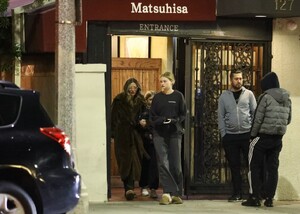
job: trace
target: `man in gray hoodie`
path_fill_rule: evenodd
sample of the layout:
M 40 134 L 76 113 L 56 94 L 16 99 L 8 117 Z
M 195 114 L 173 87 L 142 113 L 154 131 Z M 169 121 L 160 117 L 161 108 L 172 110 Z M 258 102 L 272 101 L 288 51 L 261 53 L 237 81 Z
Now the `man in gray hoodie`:
M 254 117 L 251 133 L 251 141 L 249 151 L 249 171 L 248 175 L 250 186 L 249 192 L 250 196 L 247 201 L 242 203 L 243 206 L 261 206 L 260 197 L 265 198 L 264 205 L 267 207 L 273 207 L 273 198 L 276 191 L 278 180 L 279 155 L 282 148 L 282 137 L 286 132 L 287 126 L 291 121 L 291 101 L 288 92 L 284 89 L 280 88 L 278 77 L 273 71 L 264 76 L 261 82 L 261 87 L 263 92 L 258 99 L 258 105 Z M 266 173 L 262 182 L 262 175 L 264 164 Z M 261 190 L 262 183 L 263 181 L 264 195 L 262 195 Z
M 228 198 L 228 202 L 241 201 L 242 199 L 242 187 L 241 164 L 241 151 L 247 164 L 248 158 L 250 132 L 253 115 L 256 107 L 256 100 L 254 94 L 243 86 L 243 78 L 241 70 L 230 72 L 231 87 L 229 90 L 225 90 L 220 96 L 218 106 L 218 124 L 221 135 L 226 158 L 228 162 L 231 172 L 233 191 L 232 196 Z

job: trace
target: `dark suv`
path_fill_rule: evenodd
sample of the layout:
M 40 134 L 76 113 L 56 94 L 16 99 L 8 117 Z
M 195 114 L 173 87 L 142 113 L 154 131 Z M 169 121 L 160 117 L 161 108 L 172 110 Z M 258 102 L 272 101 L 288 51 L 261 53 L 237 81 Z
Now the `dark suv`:
M 32 90 L 23 90 L 11 82 L 4 81 L 0 81 L 0 213 L 41 214 L 51 213 L 56 214 L 65 213 L 71 210 L 77 205 L 80 195 L 80 186 L 81 178 L 74 168 L 71 156 L 71 148 L 70 141 L 63 131 L 55 126 L 40 103 L 39 98 L 39 93 Z

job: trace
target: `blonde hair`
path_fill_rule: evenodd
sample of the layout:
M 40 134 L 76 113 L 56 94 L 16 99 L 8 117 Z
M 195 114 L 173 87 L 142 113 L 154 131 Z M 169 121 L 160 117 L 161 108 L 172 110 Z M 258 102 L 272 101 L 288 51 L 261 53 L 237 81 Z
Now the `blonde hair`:
M 172 83 L 173 85 L 175 82 L 175 78 L 172 72 L 164 72 L 163 75 L 162 73 L 160 77 L 164 77 L 170 80 Z

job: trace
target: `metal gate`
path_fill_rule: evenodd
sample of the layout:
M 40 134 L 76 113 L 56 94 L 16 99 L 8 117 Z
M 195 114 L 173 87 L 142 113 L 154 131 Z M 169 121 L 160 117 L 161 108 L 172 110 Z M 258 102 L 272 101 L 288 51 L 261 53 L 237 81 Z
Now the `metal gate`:
M 219 41 L 201 41 L 189 40 L 186 49 L 186 86 L 187 106 L 189 110 L 186 125 L 189 131 L 185 136 L 185 155 L 185 168 L 188 172 L 185 177 L 186 185 L 185 191 L 187 195 L 192 194 L 229 194 L 231 191 L 231 175 L 224 154 L 219 135 L 217 117 L 218 99 L 223 90 L 230 88 L 230 80 L 229 75 L 232 70 L 237 69 L 242 70 L 244 79 L 244 86 L 253 91 L 256 95 L 260 93 L 260 80 L 263 73 L 264 43 L 242 42 L 229 41 L 229 42 Z M 246 163 L 244 163 L 244 182 L 246 187 L 247 181 L 246 173 L 247 173 Z

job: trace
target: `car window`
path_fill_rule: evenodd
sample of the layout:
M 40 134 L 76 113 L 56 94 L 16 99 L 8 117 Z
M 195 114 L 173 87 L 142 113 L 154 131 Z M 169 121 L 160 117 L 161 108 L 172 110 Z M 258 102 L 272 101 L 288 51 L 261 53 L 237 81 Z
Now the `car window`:
M 3 94 L 0 94 L 0 126 L 3 126 L 11 124 L 15 122 L 17 118 L 20 106 L 21 98 L 20 96 L 16 96 Z
M 40 105 L 40 112 L 42 116 L 39 118 L 41 118 L 40 125 L 43 126 L 47 126 L 51 127 L 49 126 L 54 126 L 54 125 L 51 119 L 42 105 Z

